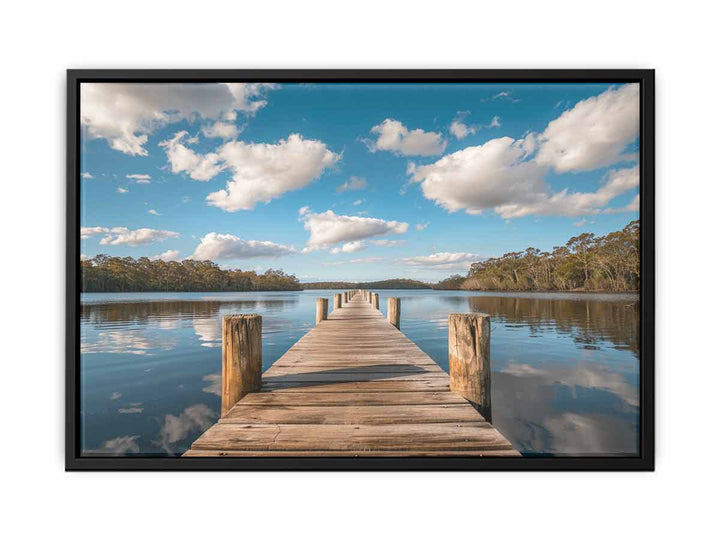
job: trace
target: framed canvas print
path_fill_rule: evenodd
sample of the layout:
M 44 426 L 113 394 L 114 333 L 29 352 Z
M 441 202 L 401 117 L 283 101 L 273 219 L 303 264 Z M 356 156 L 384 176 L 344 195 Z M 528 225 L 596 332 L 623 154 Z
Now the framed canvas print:
M 66 466 L 68 470 L 357 469 L 652 470 L 654 463 L 653 319 L 654 271 L 654 75 L 652 70 L 360 70 L 70 70 L 67 91 L 67 398 Z

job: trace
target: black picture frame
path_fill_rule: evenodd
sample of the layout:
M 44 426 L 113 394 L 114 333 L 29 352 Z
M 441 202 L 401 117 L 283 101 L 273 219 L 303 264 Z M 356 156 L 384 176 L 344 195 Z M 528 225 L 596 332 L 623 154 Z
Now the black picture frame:
M 311 69 L 171 70 L 71 70 L 67 70 L 67 171 L 66 264 L 66 394 L 65 467 L 67 471 L 134 470 L 483 470 L 654 471 L 655 447 L 655 394 L 654 339 L 655 273 L 654 191 L 655 175 L 655 102 L 654 69 L 563 70 L 559 69 L 501 70 L 318 70 Z M 640 325 L 640 396 L 639 457 L 526 457 L 516 458 L 414 457 L 296 457 L 200 458 L 184 459 L 176 457 L 84 457 L 80 455 L 80 318 L 80 83 L 93 82 L 221 82 L 406 82 L 569 83 L 640 83 L 640 246 L 641 250 Z

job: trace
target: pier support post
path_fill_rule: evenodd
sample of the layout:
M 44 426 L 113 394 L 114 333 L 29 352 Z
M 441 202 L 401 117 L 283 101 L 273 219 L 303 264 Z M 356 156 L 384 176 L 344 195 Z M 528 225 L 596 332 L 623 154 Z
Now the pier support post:
M 390 323 L 394 326 L 399 329 L 400 325 L 400 319 L 401 311 L 400 298 L 388 298 L 387 311 L 387 318 Z
M 490 339 L 490 316 L 486 314 L 458 314 L 454 313 L 449 315 L 448 328 L 448 336 L 450 383 L 450 390 L 459 394 L 471 403 L 484 417 L 488 422 L 492 422 L 491 405 Z
M 322 321 L 327 319 L 328 315 L 328 298 L 317 298 L 316 305 L 316 324 L 318 324 Z
M 333 306 L 333 310 L 335 310 L 341 308 L 342 306 L 341 294 L 339 293 L 334 293 L 333 297 L 334 299 Z
M 256 314 L 224 316 L 222 322 L 222 381 L 221 416 L 225 416 L 234 405 L 248 393 L 260 390 L 262 369 L 262 317 Z
M 379 294 L 377 293 L 373 293 L 372 296 L 372 307 L 376 309 L 379 309 Z

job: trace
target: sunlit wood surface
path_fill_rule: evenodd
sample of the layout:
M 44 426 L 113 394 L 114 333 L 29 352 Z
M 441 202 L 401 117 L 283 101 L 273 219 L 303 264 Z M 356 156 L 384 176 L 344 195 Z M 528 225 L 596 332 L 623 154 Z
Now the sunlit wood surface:
M 401 332 L 388 322 L 376 308 L 356 294 L 351 301 L 333 312 L 303 337 L 263 374 L 261 391 L 246 395 L 222 418 L 195 441 L 186 456 L 519 456 L 506 439 L 463 398 L 449 391 L 449 377 L 440 367 Z

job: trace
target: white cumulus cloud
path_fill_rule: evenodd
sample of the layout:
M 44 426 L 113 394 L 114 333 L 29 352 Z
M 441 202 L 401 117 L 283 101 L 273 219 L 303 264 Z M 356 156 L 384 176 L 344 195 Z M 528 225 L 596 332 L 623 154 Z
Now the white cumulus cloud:
M 444 269 L 457 268 L 469 268 L 471 264 L 481 259 L 479 255 L 471 253 L 459 252 L 442 252 L 424 256 L 419 256 L 397 259 L 396 261 L 404 265 L 438 268 Z
M 479 146 L 472 146 L 445 156 L 436 162 L 428 165 L 418 166 L 411 165 L 408 170 L 413 181 L 420 182 L 424 196 L 451 212 L 463 210 L 471 214 L 477 214 L 486 209 L 519 201 L 532 201 L 537 194 L 545 192 L 545 184 L 543 180 L 544 170 L 532 161 L 523 161 L 526 155 L 523 140 L 515 140 L 509 137 L 495 138 Z
M 336 191 L 340 192 L 356 190 L 361 190 L 367 188 L 368 184 L 365 178 L 360 177 L 352 176 L 349 180 L 338 187 Z
M 100 245 L 129 245 L 134 246 L 164 241 L 169 238 L 173 238 L 181 236 L 177 232 L 147 228 L 143 228 L 132 230 L 125 227 L 81 227 L 81 238 L 86 239 L 96 235 L 102 234 L 106 235 L 100 241 Z
M 127 173 L 126 178 L 130 179 L 135 180 L 139 183 L 148 183 L 151 178 L 151 176 L 147 174 L 128 174 Z
M 570 193 L 567 189 L 554 193 L 544 179 L 549 168 L 527 158 L 533 147 L 534 141 L 533 137 L 517 140 L 507 137 L 503 137 L 444 156 L 435 163 L 422 166 L 411 165 L 408 170 L 412 180 L 420 183 L 423 195 L 450 212 L 463 210 L 470 214 L 478 214 L 489 208 L 505 218 L 514 218 L 530 215 L 546 215 L 573 216 L 598 213 L 615 197 L 636 187 L 639 181 L 637 167 L 609 172 L 600 188 L 593 192 Z
M 467 125 L 461 120 L 456 119 L 451 123 L 450 128 L 450 132 L 458 139 L 462 139 L 470 135 L 475 133 L 476 129 L 472 126 Z
M 365 243 L 362 241 L 354 241 L 343 244 L 341 247 L 332 248 L 330 251 L 331 254 L 348 253 L 353 253 L 365 249 Z
M 377 135 L 377 140 L 369 142 L 370 151 L 390 151 L 400 155 L 409 156 L 428 156 L 441 154 L 445 149 L 447 143 L 443 139 L 440 133 L 424 131 L 420 129 L 409 130 L 400 121 L 388 118 L 371 129 L 371 133 Z
M 91 179 L 95 178 L 91 173 L 87 172 L 82 172 L 81 174 L 81 178 L 86 179 Z
M 321 175 L 325 169 L 335 164 L 341 156 L 330 151 L 324 143 L 318 140 L 304 139 L 300 134 L 291 134 L 286 140 L 282 139 L 276 144 L 257 144 L 233 141 L 227 143 L 218 150 L 219 158 L 232 170 L 233 178 L 227 184 L 225 189 L 209 194 L 207 198 L 209 204 L 230 212 L 253 209 L 258 202 L 268 202 L 279 197 L 289 191 L 299 190 Z
M 610 165 L 616 162 L 635 158 L 625 154 L 627 146 L 639 136 L 639 84 L 629 84 L 621 87 L 609 89 L 601 94 L 579 102 L 571 109 L 566 111 L 558 118 L 550 122 L 539 138 L 540 146 L 536 159 L 539 164 L 553 167 L 557 172 L 586 171 Z
M 265 94 L 277 85 L 265 83 L 219 83 L 197 84 L 175 83 L 166 84 L 134 83 L 83 83 L 81 87 L 81 100 L 80 113 L 81 123 L 87 137 L 105 139 L 113 149 L 132 155 L 149 155 L 145 147 L 149 134 L 159 127 L 183 120 L 193 121 L 197 119 L 216 120 L 234 120 L 239 111 L 250 116 L 266 105 Z
M 158 255 L 152 256 L 151 255 L 150 260 L 176 261 L 180 259 L 180 252 L 177 250 L 168 250 Z
M 107 233 L 111 230 L 106 227 L 81 227 L 81 239 L 86 239 L 99 234 Z
M 275 258 L 285 255 L 296 253 L 295 247 L 287 246 L 268 241 L 245 240 L 233 235 L 212 232 L 204 235 L 191 258 L 197 260 L 224 260 L 258 258 Z
M 185 145 L 185 139 L 188 135 L 188 131 L 179 131 L 170 139 L 158 144 L 164 148 L 173 173 L 177 174 L 183 172 L 187 173 L 192 179 L 200 181 L 208 181 L 221 172 L 225 168 L 220 162 L 220 157 L 215 153 L 210 153 L 206 155 L 199 154 Z
M 487 125 L 470 125 L 466 124 L 464 119 L 470 113 L 467 111 L 461 111 L 453 121 L 450 126 L 450 132 L 459 140 L 476 133 L 483 128 L 492 128 L 501 127 L 500 117 L 495 115 Z
M 237 137 L 239 131 L 237 127 L 234 123 L 218 121 L 213 124 L 205 127 L 202 130 L 205 137 L 214 138 L 231 139 Z
M 534 202 L 516 203 L 507 204 L 496 207 L 495 211 L 504 218 L 512 218 L 535 215 L 576 216 L 600 213 L 611 200 L 620 195 L 639 186 L 639 171 L 637 166 L 632 168 L 611 171 L 606 175 L 600 188 L 593 192 L 581 192 L 569 193 L 567 189 L 554 193 L 547 192 L 538 194 Z M 620 211 L 629 211 L 633 208 L 629 206 Z
M 311 251 L 319 249 L 327 249 L 341 243 L 345 244 L 362 240 L 369 238 L 391 234 L 404 234 L 408 229 L 408 224 L 403 222 L 391 221 L 375 218 L 355 216 L 339 215 L 330 210 L 322 213 L 314 213 L 305 206 L 300 213 L 300 218 L 304 223 L 304 228 L 311 233 L 304 251 Z

